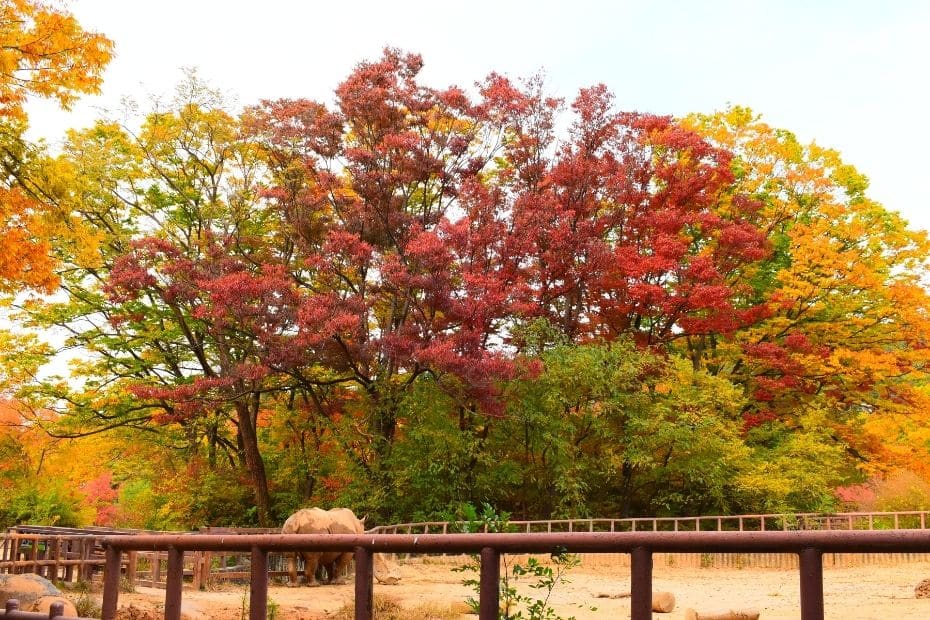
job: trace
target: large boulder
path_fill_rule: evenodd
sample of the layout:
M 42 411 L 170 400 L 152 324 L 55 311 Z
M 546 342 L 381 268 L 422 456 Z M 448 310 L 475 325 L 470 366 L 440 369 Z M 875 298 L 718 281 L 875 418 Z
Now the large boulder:
M 8 600 L 15 599 L 19 601 L 21 611 L 37 611 L 47 613 L 52 603 L 60 601 L 64 604 L 64 614 L 73 616 L 77 615 L 74 605 L 48 580 L 35 574 L 0 574 L 0 606 L 4 606 Z

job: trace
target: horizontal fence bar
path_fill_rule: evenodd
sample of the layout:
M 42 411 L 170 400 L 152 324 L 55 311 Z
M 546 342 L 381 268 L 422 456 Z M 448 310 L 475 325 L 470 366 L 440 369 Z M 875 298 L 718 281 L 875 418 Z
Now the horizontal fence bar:
M 64 616 L 64 604 L 57 601 L 51 604 L 49 611 L 47 613 L 22 611 L 19 608 L 19 603 L 18 599 L 8 599 L 5 604 L 3 610 L 0 610 L 0 618 L 4 618 L 8 620 L 47 620 L 51 619 L 66 620 L 93 620 L 88 618 L 80 618 L 73 616 Z
M 179 617 L 181 591 L 180 582 L 180 563 L 185 551 L 249 551 L 260 569 L 252 572 L 251 619 L 260 619 L 266 614 L 267 577 L 265 554 L 274 551 L 350 551 L 363 562 L 356 574 L 356 593 L 363 595 L 354 612 L 356 619 L 371 618 L 368 599 L 372 577 L 370 567 L 371 554 L 380 552 L 445 553 L 481 553 L 480 620 L 494 620 L 497 616 L 497 585 L 500 555 L 511 553 L 626 553 L 631 555 L 632 589 L 631 620 L 647 620 L 652 617 L 650 607 L 653 554 L 657 552 L 688 553 L 796 553 L 800 558 L 801 620 L 823 620 L 823 553 L 899 553 L 930 552 L 930 530 L 842 531 L 713 532 L 614 532 L 433 534 L 401 535 L 397 534 L 327 535 L 274 534 L 208 535 L 203 534 L 111 536 L 103 537 L 110 568 L 117 567 L 122 552 L 169 550 L 169 580 L 165 603 L 165 618 L 173 620 Z M 105 579 L 103 620 L 115 620 L 117 603 L 116 580 L 108 574 Z
M 439 553 L 473 553 L 489 546 L 505 553 L 548 553 L 562 549 L 574 553 L 628 553 L 636 547 L 647 547 L 651 552 L 696 553 L 784 552 L 797 553 L 807 548 L 816 548 L 825 553 L 869 553 L 930 552 L 930 530 L 853 531 L 829 531 L 705 532 L 618 532 L 429 534 L 412 535 L 398 534 L 332 535 L 270 534 L 222 536 L 197 534 L 104 536 L 101 543 L 123 551 L 166 551 L 172 548 L 187 551 L 250 551 L 254 545 L 268 551 L 354 551 L 358 546 L 376 552 Z
M 563 528 L 567 531 L 594 531 L 600 528 L 605 531 L 677 531 L 683 527 L 691 531 L 721 531 L 726 529 L 766 531 L 804 529 L 926 529 L 930 511 L 899 511 L 895 512 L 786 513 L 773 513 L 671 517 L 588 518 L 580 519 L 512 520 L 507 523 L 516 530 L 531 532 L 536 528 L 551 531 L 555 528 Z M 468 521 L 447 522 L 443 521 L 425 521 L 377 526 L 367 531 L 371 533 L 435 533 L 448 531 L 449 526 L 464 526 L 474 524 Z
M 652 557 L 655 552 L 690 553 L 797 553 L 800 559 L 802 620 L 823 620 L 823 553 L 899 553 L 930 552 L 930 530 L 862 531 L 827 531 L 733 532 L 598 532 L 498 534 L 366 534 L 362 535 L 320 534 L 248 534 L 230 535 L 196 534 L 104 536 L 109 568 L 119 567 L 122 552 L 169 550 L 169 578 L 165 598 L 165 619 L 179 619 L 181 596 L 181 560 L 185 551 L 249 551 L 258 568 L 252 572 L 250 619 L 264 618 L 267 608 L 267 586 L 266 553 L 274 551 L 351 551 L 362 563 L 357 573 L 355 591 L 364 599 L 356 602 L 355 619 L 371 618 L 368 596 L 372 585 L 370 558 L 377 552 L 440 553 L 481 553 L 480 620 L 497 619 L 499 556 L 510 553 L 627 553 L 631 555 L 633 596 L 631 611 L 632 620 L 651 619 Z M 116 578 L 106 575 L 102 620 L 115 620 L 117 607 Z

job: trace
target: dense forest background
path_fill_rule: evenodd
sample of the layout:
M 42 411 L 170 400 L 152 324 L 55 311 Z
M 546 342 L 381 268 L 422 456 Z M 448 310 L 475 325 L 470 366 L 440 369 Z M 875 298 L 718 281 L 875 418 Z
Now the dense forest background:
M 69 131 L 60 149 L 26 139 L 28 97 L 50 97 L 67 106 L 78 94 L 98 91 L 112 43 L 60 10 L 25 0 L 0 0 L 0 232 L 4 330 L 0 335 L 0 486 L 8 500 L 0 510 L 0 524 L 30 522 L 180 529 L 209 525 L 277 525 L 298 506 L 349 506 L 375 523 L 454 517 L 470 505 L 487 503 L 521 518 L 666 515 L 930 508 L 928 483 L 928 237 L 868 197 L 868 179 L 829 148 L 801 142 L 742 106 L 679 118 L 616 110 L 606 86 L 593 85 L 568 102 L 549 96 L 540 76 L 517 81 L 494 73 L 472 88 L 423 85 L 420 56 L 392 49 L 355 67 L 327 102 L 279 99 L 236 108 L 192 73 L 173 98 L 129 117 Z

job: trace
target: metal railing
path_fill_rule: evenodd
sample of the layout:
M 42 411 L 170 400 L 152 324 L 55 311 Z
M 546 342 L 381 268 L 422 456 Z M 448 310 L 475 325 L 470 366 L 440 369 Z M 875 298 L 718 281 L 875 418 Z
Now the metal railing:
M 159 535 L 109 536 L 102 539 L 106 552 L 102 614 L 103 620 L 115 620 L 118 603 L 120 571 L 123 553 L 133 551 L 168 551 L 168 569 L 164 611 L 166 620 L 180 620 L 184 551 L 248 551 L 251 557 L 250 620 L 266 619 L 268 585 L 267 560 L 269 552 L 318 551 L 353 551 L 356 564 L 355 587 L 355 620 L 371 620 L 373 605 L 373 553 L 479 553 L 481 560 L 479 606 L 480 620 L 497 620 L 499 607 L 500 558 L 502 554 L 543 553 L 625 553 L 631 556 L 631 620 L 651 620 L 653 554 L 658 552 L 691 553 L 796 553 L 799 557 L 801 620 L 822 620 L 824 616 L 822 557 L 824 553 L 891 553 L 930 552 L 930 531 L 901 530 L 895 531 L 662 532 L 611 532 L 464 534 L 443 534 L 289 535 Z
M 0 618 L 7 620 L 46 620 L 50 619 L 65 620 L 93 620 L 91 619 L 64 615 L 64 604 L 60 602 L 54 602 L 47 613 L 21 611 L 19 608 L 19 601 L 16 599 L 10 599 L 6 601 L 4 610 L 0 610 Z
M 508 522 L 513 530 L 529 533 L 552 532 L 579 532 L 742 531 L 844 530 L 926 529 L 930 523 L 930 511 L 901 511 L 895 512 L 790 513 L 780 513 L 678 517 L 590 518 L 584 519 L 512 520 Z M 467 522 L 428 521 L 376 526 L 368 532 L 389 534 L 444 533 L 454 532 Z

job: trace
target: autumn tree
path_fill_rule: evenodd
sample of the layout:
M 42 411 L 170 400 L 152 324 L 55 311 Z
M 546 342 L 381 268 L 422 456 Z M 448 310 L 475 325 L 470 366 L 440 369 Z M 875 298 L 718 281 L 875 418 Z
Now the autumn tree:
M 750 219 L 756 205 L 747 196 L 731 194 L 730 155 L 668 117 L 620 112 L 612 108 L 612 95 L 602 86 L 582 90 L 571 106 L 576 117 L 566 139 L 556 144 L 551 130 L 555 106 L 539 106 L 524 96 L 520 105 L 542 119 L 527 123 L 534 133 L 509 142 L 505 151 L 510 165 L 501 175 L 513 194 L 512 210 L 513 234 L 523 242 L 527 272 L 522 301 L 527 312 L 545 317 L 571 339 L 633 335 L 641 344 L 658 345 L 693 334 L 729 333 L 758 319 L 758 310 L 731 275 L 767 255 L 766 240 Z M 731 206 L 726 213 L 715 209 L 724 200 Z
M 274 182 L 267 194 L 287 224 L 288 242 L 302 271 L 294 274 L 300 293 L 296 334 L 268 360 L 294 379 L 320 414 L 327 416 L 324 389 L 339 384 L 364 396 L 363 409 L 345 413 L 361 416 L 370 447 L 361 449 L 359 465 L 377 479 L 380 460 L 388 454 L 398 428 L 398 404 L 424 372 L 441 378 L 447 389 L 457 393 L 462 418 L 499 412 L 496 382 L 512 373 L 511 362 L 492 343 L 511 317 L 518 253 L 510 251 L 503 206 L 484 179 L 507 131 L 507 116 L 499 109 L 508 103 L 491 92 L 474 104 L 459 87 L 435 90 L 417 83 L 421 58 L 388 49 L 379 61 L 361 63 L 337 89 L 335 108 L 306 100 L 266 102 L 248 112 L 248 123 L 267 154 Z
M 71 381 L 47 380 L 28 389 L 30 398 L 67 413 L 57 432 L 76 436 L 118 428 L 160 429 L 165 446 L 185 447 L 195 457 L 204 445 L 211 465 L 223 454 L 240 465 L 254 494 L 260 522 L 270 523 L 270 498 L 256 431 L 265 385 L 261 371 L 251 367 L 263 319 L 273 310 L 270 300 L 253 286 L 251 295 L 241 284 L 249 275 L 282 280 L 274 265 L 279 254 L 271 243 L 270 224 L 255 208 L 258 163 L 255 150 L 240 139 L 236 119 L 223 109 L 217 94 L 192 79 L 182 86 L 171 108 L 149 114 L 138 131 L 103 120 L 89 130 L 71 133 L 61 156 L 44 160 L 45 177 L 70 180 L 53 186 L 56 202 L 80 221 L 85 240 L 82 249 L 64 240 L 57 248 L 63 266 L 62 285 L 68 300 L 33 300 L 22 309 L 28 326 L 64 329 L 71 335 L 66 345 L 83 351 Z M 259 307 L 263 317 L 248 325 L 248 304 Z
M 52 290 L 55 281 L 48 242 L 50 221 L 44 216 L 48 205 L 39 199 L 43 190 L 28 175 L 31 146 L 23 137 L 27 115 L 24 105 L 30 96 L 53 99 L 67 109 L 81 94 L 99 92 L 103 70 L 110 59 L 112 43 L 102 35 L 84 30 L 72 15 L 48 4 L 29 0 L 3 0 L 0 4 L 0 168 L 2 175 L 0 182 L 0 236 L 3 240 L 4 251 L 0 261 L 0 290 L 15 290 L 18 285 L 45 291 Z
M 583 89 L 569 106 L 547 95 L 541 78 L 517 81 L 492 73 L 470 94 L 455 86 L 437 90 L 420 82 L 421 57 L 387 48 L 380 59 L 358 64 L 328 103 L 300 100 L 264 101 L 238 115 L 196 79 L 181 86 L 178 98 L 130 127 L 106 121 L 69 134 L 60 156 L 24 150 L 31 186 L 22 196 L 54 206 L 57 224 L 48 221 L 63 297 L 28 300 L 18 308 L 21 334 L 3 336 L 3 378 L 30 407 L 63 414 L 54 427 L 58 435 L 148 437 L 147 445 L 171 456 L 136 481 L 118 466 L 88 486 L 101 519 L 121 519 L 113 496 L 154 505 L 171 484 L 193 489 L 161 523 L 234 522 L 219 505 L 251 503 L 262 525 L 301 503 L 348 504 L 381 518 L 436 517 L 458 502 L 494 501 L 523 515 L 662 514 L 831 508 L 831 487 L 849 475 L 850 458 L 919 458 L 899 445 L 883 451 L 878 444 L 899 431 L 914 439 L 927 435 L 915 411 L 924 406 L 927 240 L 865 195 L 866 180 L 830 150 L 803 144 L 742 109 L 684 119 L 618 111 L 605 86 Z M 27 334 L 54 328 L 69 334 L 65 347 L 81 352 L 66 378 L 45 378 L 40 366 L 55 354 Z
M 704 365 L 744 386 L 750 399 L 745 414 L 748 429 L 768 423 L 793 433 L 812 427 L 821 428 L 825 440 L 846 448 L 859 464 L 868 468 L 867 459 L 881 453 L 880 443 L 863 430 L 893 416 L 919 413 L 925 400 L 920 387 L 926 380 L 928 312 L 930 300 L 924 287 L 930 245 L 924 232 L 911 230 L 900 216 L 867 197 L 868 180 L 831 149 L 800 142 L 791 132 L 772 128 L 748 109 L 735 107 L 713 115 L 688 117 L 686 123 L 735 155 L 732 163 L 736 187 L 760 202 L 753 220 L 765 232 L 775 252 L 745 275 L 755 297 L 769 309 L 770 316 L 756 326 L 741 331 L 725 346 L 704 350 Z

